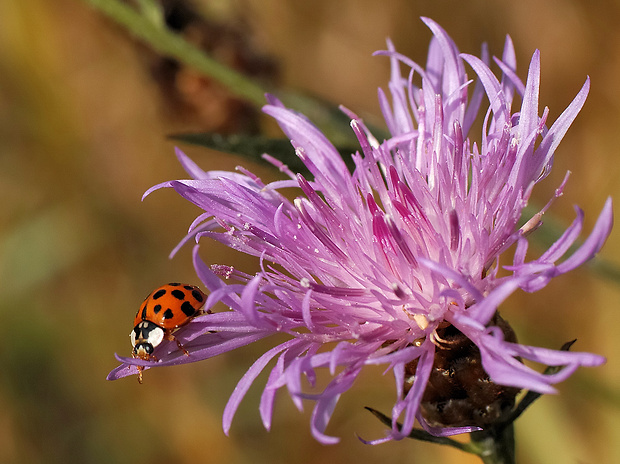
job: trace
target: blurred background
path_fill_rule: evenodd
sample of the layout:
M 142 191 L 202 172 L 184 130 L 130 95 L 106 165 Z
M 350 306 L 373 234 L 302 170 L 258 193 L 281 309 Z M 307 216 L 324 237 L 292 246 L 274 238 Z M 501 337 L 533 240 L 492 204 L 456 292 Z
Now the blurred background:
M 104 378 L 117 363 L 113 353 L 130 354 L 129 333 L 138 305 L 154 287 L 169 281 L 197 283 L 188 246 L 170 261 L 168 255 L 199 211 L 170 191 L 159 191 L 141 202 L 141 193 L 156 183 L 184 176 L 167 135 L 185 131 L 252 132 L 269 125 L 255 110 L 230 96 L 223 88 L 156 54 L 85 3 L 75 0 L 2 0 L 0 10 L 0 463 L 11 463 L 300 463 L 479 462 L 461 452 L 410 440 L 372 447 L 361 444 L 355 434 L 367 439 L 383 436 L 384 427 L 362 408 L 367 405 L 388 413 L 394 398 L 393 378 L 370 368 L 338 405 L 327 432 L 343 439 L 337 446 L 324 447 L 312 439 L 308 425 L 311 407 L 300 415 L 285 395 L 279 396 L 271 433 L 264 430 L 257 410 L 263 376 L 242 404 L 228 439 L 221 430 L 222 410 L 237 381 L 264 347 L 253 346 L 198 364 L 147 371 L 143 386 L 132 377 L 109 383 Z M 430 35 L 418 16 L 431 16 L 449 32 L 463 52 L 477 53 L 485 40 L 492 54 L 500 55 L 506 33 L 514 40 L 521 78 L 525 78 L 529 60 L 536 47 L 542 52 L 541 107 L 549 105 L 551 121 L 561 113 L 590 74 L 593 86 L 586 105 L 557 152 L 554 171 L 533 193 L 537 204 L 546 202 L 569 168 L 573 172 L 563 197 L 551 208 L 554 219 L 565 225 L 573 221 L 576 202 L 586 211 L 586 232 L 591 228 L 608 194 L 620 202 L 620 2 L 567 0 L 502 2 L 470 1 L 391 1 L 197 0 L 191 4 L 199 18 L 183 9 L 170 17 L 170 25 L 220 60 L 265 83 L 306 92 L 348 107 L 369 118 L 379 115 L 375 88 L 387 84 L 388 60 L 370 55 L 391 37 L 399 51 L 424 64 Z M 620 364 L 618 343 L 620 286 L 586 268 L 558 278 L 536 295 L 516 294 L 505 305 L 501 314 L 513 324 L 521 342 L 557 348 L 570 339 L 579 338 L 573 349 L 601 353 L 609 358 L 604 368 L 583 369 L 559 387 L 560 395 L 541 398 L 516 424 L 519 463 L 620 463 Z M 242 163 L 266 180 L 275 179 L 273 172 L 238 157 L 182 146 L 204 169 L 232 169 Z M 221 248 L 202 246 L 209 263 L 231 264 L 252 271 L 255 265 Z M 601 254 L 604 259 L 620 264 L 620 237 L 615 230 Z

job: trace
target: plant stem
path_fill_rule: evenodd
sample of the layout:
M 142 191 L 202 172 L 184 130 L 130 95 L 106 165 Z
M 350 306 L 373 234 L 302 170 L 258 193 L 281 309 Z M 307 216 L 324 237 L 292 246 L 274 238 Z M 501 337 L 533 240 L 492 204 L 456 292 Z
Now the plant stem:
M 125 28 L 134 36 L 147 44 L 162 55 L 173 58 L 223 85 L 234 95 L 250 103 L 258 109 L 266 103 L 265 94 L 272 91 L 260 85 L 252 79 L 215 60 L 177 34 L 166 27 L 165 23 L 151 0 L 139 0 L 139 10 L 118 0 L 84 0 L 89 4 Z M 353 140 L 348 117 L 332 105 L 322 103 L 314 99 L 297 93 L 285 92 L 279 90 L 278 94 L 287 106 L 293 107 L 317 123 L 335 145 L 348 145 Z
M 199 49 L 165 27 L 161 22 L 155 21 L 128 5 L 117 0 L 85 0 L 91 5 L 105 14 L 113 20 L 126 28 L 131 34 L 147 43 L 162 55 L 172 57 L 219 82 L 225 86 L 235 95 L 251 102 L 260 108 L 265 102 L 265 96 L 266 90 L 251 79 L 206 55 Z
M 514 425 L 512 423 L 499 427 L 490 427 L 486 430 L 470 433 L 471 441 L 478 449 L 477 453 L 485 464 L 515 464 L 515 454 Z

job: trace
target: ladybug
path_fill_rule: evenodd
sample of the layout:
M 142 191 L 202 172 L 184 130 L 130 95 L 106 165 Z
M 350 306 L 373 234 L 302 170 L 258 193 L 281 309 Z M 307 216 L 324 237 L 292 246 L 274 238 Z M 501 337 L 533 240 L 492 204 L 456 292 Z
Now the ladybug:
M 173 335 L 174 331 L 202 313 L 201 309 L 206 301 L 206 296 L 198 287 L 190 285 L 177 283 L 169 283 L 156 289 L 145 299 L 137 313 L 134 322 L 134 327 L 130 334 L 131 343 L 133 347 L 132 357 L 147 360 L 154 360 L 153 351 L 164 339 L 176 341 L 179 349 L 189 356 L 188 352 Z M 142 384 L 142 366 L 138 366 L 138 381 Z

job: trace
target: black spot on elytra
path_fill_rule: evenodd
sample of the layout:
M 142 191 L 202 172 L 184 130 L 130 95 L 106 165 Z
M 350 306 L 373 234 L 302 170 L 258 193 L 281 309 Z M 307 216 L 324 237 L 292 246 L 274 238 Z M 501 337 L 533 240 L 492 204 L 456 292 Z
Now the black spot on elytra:
M 193 298 L 199 302 L 202 302 L 203 300 L 203 296 L 201 292 L 195 289 L 193 291 L 192 289 L 192 294 Z
M 178 290 L 176 289 L 171 291 L 172 296 L 173 296 L 178 299 L 181 300 L 185 299 L 185 294 L 182 290 Z
M 165 295 L 166 294 L 166 290 L 165 289 L 161 289 L 159 290 L 153 294 L 152 299 L 158 299 Z
M 170 283 L 167 285 L 172 286 L 179 286 L 182 284 L 178 283 Z
M 146 304 L 145 304 L 142 309 L 141 314 L 141 319 L 144 320 L 145 320 L 147 316 L 146 317 L 146 312 L 147 308 Z
M 189 291 L 191 291 L 195 288 L 194 287 L 189 285 L 185 285 L 183 288 Z
M 166 319 L 171 319 L 173 316 L 173 312 L 169 307 L 163 314 L 163 318 Z
M 194 307 L 192 306 L 190 302 L 186 301 L 181 305 L 181 308 L 184 314 L 189 317 L 194 315 L 196 311 Z
M 157 314 L 161 311 L 162 307 L 160 304 L 158 304 L 153 307 L 153 310 L 156 315 Z

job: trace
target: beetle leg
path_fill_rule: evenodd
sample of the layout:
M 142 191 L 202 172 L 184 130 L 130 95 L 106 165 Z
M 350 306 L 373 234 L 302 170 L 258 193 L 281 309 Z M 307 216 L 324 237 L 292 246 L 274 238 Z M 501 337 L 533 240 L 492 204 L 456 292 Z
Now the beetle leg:
M 189 353 L 174 335 L 169 331 L 167 331 L 165 335 L 166 340 L 175 341 L 179 349 L 180 350 L 187 356 L 189 356 Z

